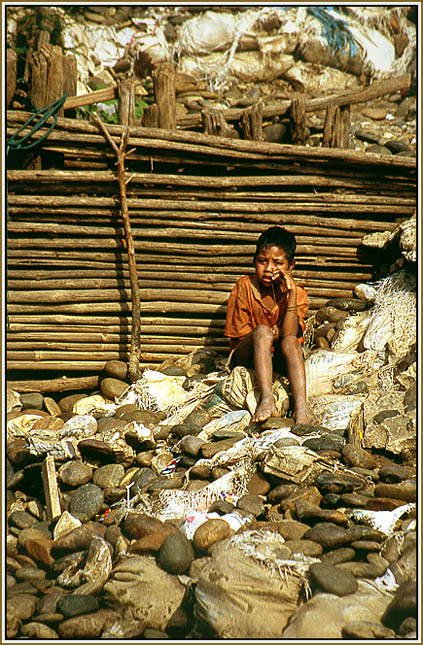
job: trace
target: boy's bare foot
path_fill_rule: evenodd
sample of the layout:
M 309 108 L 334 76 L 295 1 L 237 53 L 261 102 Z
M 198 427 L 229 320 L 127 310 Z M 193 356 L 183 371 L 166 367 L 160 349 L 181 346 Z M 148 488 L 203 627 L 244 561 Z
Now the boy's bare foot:
M 306 402 L 303 404 L 298 404 L 295 409 L 293 414 L 293 418 L 296 424 L 309 424 L 313 423 L 313 416 Z
M 280 416 L 275 406 L 273 396 L 268 397 L 263 397 L 260 402 L 253 417 L 252 422 L 262 422 L 273 416 Z

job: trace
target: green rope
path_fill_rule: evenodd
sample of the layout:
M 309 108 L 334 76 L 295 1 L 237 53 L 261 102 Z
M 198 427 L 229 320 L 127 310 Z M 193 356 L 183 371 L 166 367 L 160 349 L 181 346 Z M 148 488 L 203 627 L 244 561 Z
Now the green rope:
M 57 121 L 57 112 L 63 105 L 66 99 L 66 91 L 61 98 L 47 106 L 39 110 L 36 110 L 32 116 L 18 129 L 7 142 L 7 153 L 10 149 L 19 150 L 29 150 L 45 140 L 56 125 Z M 53 122 L 48 130 L 44 135 L 28 145 L 24 145 L 44 124 L 52 115 L 53 117 Z M 43 115 L 33 127 L 29 133 L 19 139 L 17 138 L 20 133 L 32 123 L 39 115 Z

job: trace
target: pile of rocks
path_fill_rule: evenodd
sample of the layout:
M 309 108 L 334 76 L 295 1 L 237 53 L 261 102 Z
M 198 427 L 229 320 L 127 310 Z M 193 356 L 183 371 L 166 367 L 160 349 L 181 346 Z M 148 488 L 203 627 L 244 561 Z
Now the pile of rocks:
M 212 421 L 206 397 L 178 424 L 168 414 L 140 408 L 136 403 L 117 403 L 128 388 L 125 363 L 109 362 L 99 392 L 49 396 L 38 393 L 9 394 L 8 428 L 22 428 L 9 438 L 7 449 L 7 500 L 8 518 L 7 551 L 7 638 L 129 638 L 260 637 L 260 623 L 252 621 L 240 633 L 223 626 L 215 617 L 226 613 L 229 591 L 218 587 L 215 598 L 208 597 L 210 570 L 217 566 L 223 549 L 235 550 L 234 537 L 259 535 L 262 543 L 272 534 L 279 539 L 276 562 L 292 568 L 308 563 L 303 578 L 311 599 L 298 592 L 285 620 L 269 627 L 271 637 L 393 638 L 416 635 L 416 475 L 415 450 L 396 455 L 382 450 L 366 450 L 350 441 L 348 430 L 294 424 L 290 418 L 273 418 L 262 424 L 221 424 L 221 428 L 203 434 Z M 46 454 L 55 455 L 61 512 L 51 519 L 43 470 Z M 189 368 L 163 367 L 163 373 L 181 379 L 187 389 L 208 376 L 213 360 L 203 360 Z M 298 472 L 283 470 L 283 455 L 293 464 L 296 457 L 311 459 L 312 466 Z M 265 564 L 258 564 L 265 599 L 273 580 Z M 30 438 L 47 431 L 57 440 L 46 453 L 46 445 Z M 235 485 L 231 475 L 244 460 L 247 465 L 241 484 Z M 393 411 L 386 410 L 371 421 L 382 425 Z M 409 410 L 416 407 L 411 394 L 402 392 Z M 235 585 L 244 568 L 241 564 L 232 572 Z M 264 602 L 251 591 L 250 603 Z M 69 453 L 59 451 L 67 437 Z M 239 453 L 242 441 L 248 442 L 248 451 Z M 233 462 L 228 457 L 231 453 L 242 456 Z

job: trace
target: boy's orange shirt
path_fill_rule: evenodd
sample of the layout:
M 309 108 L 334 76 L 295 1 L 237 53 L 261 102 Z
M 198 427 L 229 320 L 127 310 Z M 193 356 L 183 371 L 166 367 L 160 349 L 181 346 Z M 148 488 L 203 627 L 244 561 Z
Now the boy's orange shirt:
M 228 300 L 226 320 L 224 335 L 230 338 L 230 340 L 242 337 L 251 332 L 257 326 L 262 324 L 272 327 L 276 325 L 280 326 L 285 316 L 288 292 L 270 309 L 263 303 L 256 275 L 250 274 L 239 279 L 232 290 Z M 297 286 L 297 312 L 300 331 L 299 336 L 300 342 L 304 342 L 302 337 L 305 327 L 305 320 L 309 307 L 307 294 L 304 288 Z

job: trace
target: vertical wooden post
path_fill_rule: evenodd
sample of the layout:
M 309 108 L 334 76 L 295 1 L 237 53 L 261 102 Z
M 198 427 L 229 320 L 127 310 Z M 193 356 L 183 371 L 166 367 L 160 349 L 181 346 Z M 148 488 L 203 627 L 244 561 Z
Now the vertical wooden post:
M 143 113 L 142 122 L 142 126 L 152 128 L 158 128 L 158 109 L 157 104 L 153 103 L 155 104 L 150 105 L 144 109 Z
M 130 78 L 118 81 L 119 109 L 119 123 L 123 125 L 135 125 L 135 90 L 137 83 L 136 79 Z
M 227 137 L 231 137 L 231 129 L 228 125 L 222 110 L 212 109 L 203 109 L 201 113 L 203 128 L 204 133 L 216 136 Z
M 327 107 L 323 133 L 322 146 L 325 147 L 349 148 L 350 115 L 350 105 L 340 106 L 330 105 Z
M 64 85 L 63 89 L 66 94 L 67 98 L 77 96 L 77 58 L 73 55 L 70 54 L 63 57 L 63 69 Z
M 244 138 L 250 140 L 263 141 L 262 126 L 263 107 L 262 103 L 257 103 L 252 106 L 244 110 L 242 114 L 242 122 L 244 133 Z
M 47 81 L 45 101 L 44 107 L 58 100 L 63 96 L 64 88 L 63 52 L 61 47 L 48 45 L 42 47 L 41 52 L 45 55 L 47 62 Z M 63 116 L 64 112 L 63 105 L 57 112 L 58 116 Z
M 350 110 L 350 105 L 348 104 L 340 107 L 339 120 L 339 125 L 337 129 L 337 147 L 345 149 L 349 149 L 349 137 L 351 117 Z
M 8 109 L 12 101 L 16 91 L 17 79 L 17 57 L 16 52 L 9 48 L 7 51 L 7 71 L 6 80 L 7 84 L 6 95 L 6 109 Z
M 333 104 L 329 104 L 326 110 L 326 113 L 323 132 L 322 145 L 324 147 L 333 147 L 334 126 L 337 113 L 339 113 L 339 107 Z
M 302 98 L 293 99 L 291 103 L 291 111 L 292 133 L 292 144 L 305 145 L 305 98 L 301 97 Z
M 155 100 L 158 110 L 158 127 L 172 130 L 176 128 L 176 104 L 175 81 L 175 72 L 173 63 L 167 62 L 160 65 L 152 71 L 153 84 L 154 88 Z

